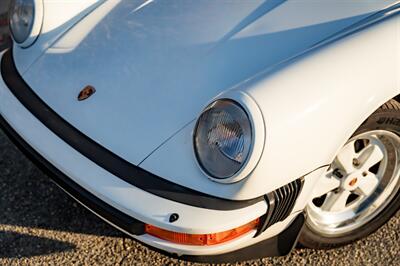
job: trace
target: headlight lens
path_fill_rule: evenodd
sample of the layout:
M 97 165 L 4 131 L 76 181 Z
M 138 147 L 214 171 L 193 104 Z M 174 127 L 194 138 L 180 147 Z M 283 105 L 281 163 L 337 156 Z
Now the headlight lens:
M 11 5 L 10 14 L 10 28 L 12 36 L 15 41 L 20 44 L 26 41 L 30 37 L 32 30 L 34 22 L 35 14 L 35 5 L 34 0 L 14 0 Z
M 225 100 L 218 100 L 211 104 L 202 114 L 198 120 L 194 134 L 194 142 L 196 155 L 199 162 L 204 171 L 212 177 L 219 179 L 226 179 L 232 177 L 240 171 L 246 162 L 251 149 L 252 137 L 252 127 L 248 116 L 244 109 L 237 103 L 231 100 L 223 99 Z

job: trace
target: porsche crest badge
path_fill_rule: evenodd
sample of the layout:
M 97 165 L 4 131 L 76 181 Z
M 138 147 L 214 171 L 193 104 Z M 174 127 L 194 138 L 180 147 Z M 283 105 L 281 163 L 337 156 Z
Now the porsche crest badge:
M 92 86 L 89 85 L 87 86 L 83 89 L 80 92 L 78 96 L 78 101 L 82 101 L 87 99 L 93 95 L 96 91 L 96 89 Z

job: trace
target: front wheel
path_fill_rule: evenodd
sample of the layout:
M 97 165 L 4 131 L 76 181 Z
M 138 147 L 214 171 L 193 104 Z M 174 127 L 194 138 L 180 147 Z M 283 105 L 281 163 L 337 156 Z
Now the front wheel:
M 316 186 L 312 200 L 306 207 L 307 218 L 306 223 L 299 240 L 302 245 L 311 248 L 331 248 L 347 244 L 373 233 L 390 219 L 400 207 L 400 105 L 396 100 L 391 100 L 370 116 L 367 120 L 339 152 L 327 171 Z

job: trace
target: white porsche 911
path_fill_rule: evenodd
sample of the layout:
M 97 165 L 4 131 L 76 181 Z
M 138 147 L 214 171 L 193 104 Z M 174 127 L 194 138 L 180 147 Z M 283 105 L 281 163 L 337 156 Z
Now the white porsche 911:
M 152 247 L 187 260 L 214 262 L 235 261 L 288 254 L 297 242 L 309 248 L 333 248 L 367 236 L 387 222 L 400 206 L 400 1 L 388 0 L 355 1 L 273 0 L 232 1 L 92 0 L 14 0 L 10 13 L 10 28 L 14 42 L 12 48 L 2 53 L 0 89 L 0 123 L 5 133 L 70 195 L 100 217 L 132 237 Z

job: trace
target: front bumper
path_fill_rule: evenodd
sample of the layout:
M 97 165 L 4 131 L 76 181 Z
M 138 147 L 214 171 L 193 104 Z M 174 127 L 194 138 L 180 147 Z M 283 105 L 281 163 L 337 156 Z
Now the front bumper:
M 304 219 L 301 213 L 293 213 L 283 221 L 273 225 L 260 235 L 256 237 L 255 230 L 243 236 L 231 241 L 220 245 L 200 247 L 175 244 L 145 234 L 144 229 L 145 222 L 171 231 L 197 234 L 223 231 L 238 227 L 266 214 L 268 207 L 265 201 L 257 201 L 242 205 L 238 208 L 228 208 L 230 201 L 212 198 L 202 195 L 202 205 L 218 202 L 223 202 L 227 207 L 206 208 L 199 206 L 192 206 L 181 203 L 187 198 L 180 198 L 176 201 L 169 199 L 164 194 L 158 195 L 159 187 L 152 187 L 151 192 L 145 191 L 111 173 L 88 158 L 89 154 L 85 156 L 75 149 L 42 123 L 10 90 L 3 80 L 0 80 L 0 123 L 3 129 L 18 146 L 56 181 L 65 191 L 90 210 L 109 223 L 144 243 L 166 252 L 181 255 L 186 255 L 188 259 L 194 260 L 219 261 L 236 261 L 268 256 L 284 255 L 288 253 L 295 243 Z M 179 213 L 180 219 L 173 223 L 169 222 L 170 213 Z M 23 82 L 18 73 L 14 73 L 13 82 Z M 3 57 L 2 64 L 2 75 L 6 75 L 4 69 L 7 65 Z M 50 114 L 50 110 L 44 108 L 43 115 Z M 18 87 L 19 90 L 31 89 Z

